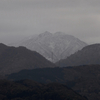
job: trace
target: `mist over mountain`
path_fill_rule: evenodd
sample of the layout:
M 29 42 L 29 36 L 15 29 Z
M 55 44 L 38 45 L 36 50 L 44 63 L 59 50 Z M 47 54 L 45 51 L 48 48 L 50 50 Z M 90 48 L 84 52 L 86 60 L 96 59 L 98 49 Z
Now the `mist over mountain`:
M 28 50 L 27 48 L 23 47 L 19 46 L 21 47 L 10 47 L 3 44 L 0 44 L 0 74 L 3 75 L 12 73 L 17 72 L 23 69 L 29 69 L 40 68 L 51 67 L 55 67 L 55 65 L 49 61 L 47 60 L 42 56 L 36 52 L 34 51 Z
M 89 45 L 85 47 L 81 50 L 72 55 L 67 58 L 56 63 L 58 65 L 61 67 L 72 66 L 87 65 L 96 64 L 100 64 L 100 44 L 91 44 L 93 45 Z
M 42 55 L 47 59 L 53 62 L 56 62 L 62 59 L 65 59 L 66 58 L 77 51 L 81 49 L 87 45 L 86 43 L 71 35 L 67 35 L 67 34 L 61 32 L 57 32 L 53 34 L 47 31 L 41 34 L 37 35 L 35 35 L 35 36 L 28 39 L 24 41 L 19 42 L 19 43 L 12 44 L 10 45 L 17 46 L 24 46 L 29 49 L 35 51 L 36 51 Z

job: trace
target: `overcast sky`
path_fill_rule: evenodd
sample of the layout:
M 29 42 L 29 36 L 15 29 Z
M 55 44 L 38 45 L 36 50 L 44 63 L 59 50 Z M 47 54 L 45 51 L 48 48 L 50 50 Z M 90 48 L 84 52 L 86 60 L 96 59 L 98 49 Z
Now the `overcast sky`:
M 16 41 L 22 39 L 22 37 L 26 37 L 35 34 L 43 33 L 44 31 L 48 31 L 52 33 L 54 33 L 58 31 L 64 32 L 67 34 L 73 35 L 74 36 L 88 43 L 100 43 L 100 0 L 0 0 L 0 42 L 9 43 L 13 41 L 15 42 Z

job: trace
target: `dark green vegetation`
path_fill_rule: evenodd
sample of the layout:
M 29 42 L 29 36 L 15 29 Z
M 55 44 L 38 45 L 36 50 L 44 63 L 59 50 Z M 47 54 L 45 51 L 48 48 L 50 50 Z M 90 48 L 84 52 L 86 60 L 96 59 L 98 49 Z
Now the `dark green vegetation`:
M 44 83 L 57 82 L 66 84 L 67 86 L 71 88 L 78 93 L 84 96 L 85 95 L 90 100 L 100 100 L 100 65 L 89 65 L 85 66 L 82 66 L 61 68 L 45 68 L 41 69 L 27 70 L 23 70 L 17 73 L 9 75 L 8 77 L 7 75 L 8 79 L 15 80 L 27 79 L 31 79 L 38 82 Z
M 69 88 L 65 85 L 57 83 L 53 83 L 47 84 L 46 85 L 35 82 L 30 80 L 26 80 L 14 82 L 4 80 L 0 80 L 0 100 L 87 100 L 86 97 L 83 97 L 75 92 L 73 90 Z
M 92 44 L 94 45 L 90 45 L 85 47 L 81 50 L 72 55 L 67 58 L 56 63 L 58 65 L 62 67 L 71 66 L 87 65 L 96 64 L 100 64 L 100 44 Z
M 13 74 L 7 76 L 7 78 L 15 81 L 18 80 L 29 79 L 39 82 L 43 83 L 58 82 L 62 83 L 61 82 L 63 83 L 64 82 L 63 78 L 64 74 L 62 71 L 64 70 L 61 68 L 44 68 L 40 69 L 28 70 L 23 70 L 17 73 L 13 73 Z
M 9 47 L 3 44 L 0 44 L 0 74 L 3 75 L 12 73 L 17 72 L 18 72 L 23 69 L 27 69 L 42 68 L 51 67 L 55 67 L 55 65 L 50 62 L 43 57 L 41 55 L 34 51 L 29 50 L 24 47 L 19 47 L 17 48 L 13 47 Z

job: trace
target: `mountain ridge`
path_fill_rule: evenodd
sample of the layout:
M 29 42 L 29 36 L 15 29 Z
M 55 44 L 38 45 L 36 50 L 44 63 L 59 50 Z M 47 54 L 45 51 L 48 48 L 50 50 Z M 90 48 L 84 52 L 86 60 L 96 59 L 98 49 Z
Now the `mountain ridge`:
M 9 73 L 17 72 L 23 69 L 29 69 L 38 68 L 51 67 L 55 67 L 55 65 L 49 61 L 45 59 L 45 58 L 35 51 L 32 51 L 28 49 L 25 47 L 19 46 L 21 47 L 14 47 L 12 46 L 10 47 L 3 44 L 0 44 L 0 73 L 1 75 L 6 74 L 11 74 Z
M 40 34 L 36 36 L 29 39 L 30 40 L 24 41 L 22 42 L 17 44 L 17 46 L 24 46 L 31 50 L 36 51 L 39 53 L 47 59 L 51 61 L 52 62 L 56 62 L 60 60 L 61 59 L 67 58 L 69 56 L 77 51 L 81 49 L 88 44 L 86 44 L 86 43 L 71 35 L 65 34 L 67 33 L 58 32 L 54 33 L 54 34 L 47 31 L 45 32 Z M 14 47 L 14 44 L 13 45 Z
M 96 64 L 100 64 L 100 60 L 99 62 L 100 56 L 100 44 L 99 43 L 97 44 L 92 44 L 85 47 L 81 50 L 80 50 L 74 54 L 73 54 L 67 58 L 60 61 L 55 64 L 58 65 L 61 67 L 72 66 L 87 65 Z
M 67 86 L 71 88 L 78 93 L 84 96 L 88 97 L 89 100 L 100 100 L 100 94 L 99 96 L 100 88 L 100 65 L 85 65 L 81 66 L 67 67 L 60 68 L 56 67 L 57 68 L 45 68 L 41 69 L 23 70 L 17 73 L 9 74 L 11 75 L 6 76 L 7 78 L 8 79 L 16 81 L 25 79 L 29 79 L 42 83 L 50 83 L 54 82 L 66 84 Z

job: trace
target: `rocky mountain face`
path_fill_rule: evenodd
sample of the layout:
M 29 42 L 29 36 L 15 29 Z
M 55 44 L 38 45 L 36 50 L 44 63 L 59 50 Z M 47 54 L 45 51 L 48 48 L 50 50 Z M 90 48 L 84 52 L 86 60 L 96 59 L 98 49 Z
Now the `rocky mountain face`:
M 85 47 L 81 50 L 72 55 L 67 58 L 56 63 L 58 65 L 61 67 L 72 66 L 87 65 L 96 64 L 100 64 L 100 44 L 93 44 Z
M 69 35 L 66 34 L 61 32 L 57 32 L 53 34 L 49 32 L 45 31 L 47 32 L 41 33 L 43 34 L 36 35 L 33 37 L 21 42 L 14 44 L 11 45 L 16 46 L 24 46 L 31 50 L 36 51 L 42 55 L 47 59 L 53 62 L 56 62 L 62 59 L 64 59 L 71 55 L 72 54 L 86 46 L 87 44 L 78 39 L 73 36 Z
M 12 73 L 17 72 L 23 69 L 27 69 L 42 68 L 51 67 L 55 67 L 55 65 L 49 61 L 47 60 L 42 56 L 36 52 L 34 51 L 28 50 L 27 48 L 23 47 L 9 47 L 3 44 L 0 44 L 0 75 L 3 75 Z

